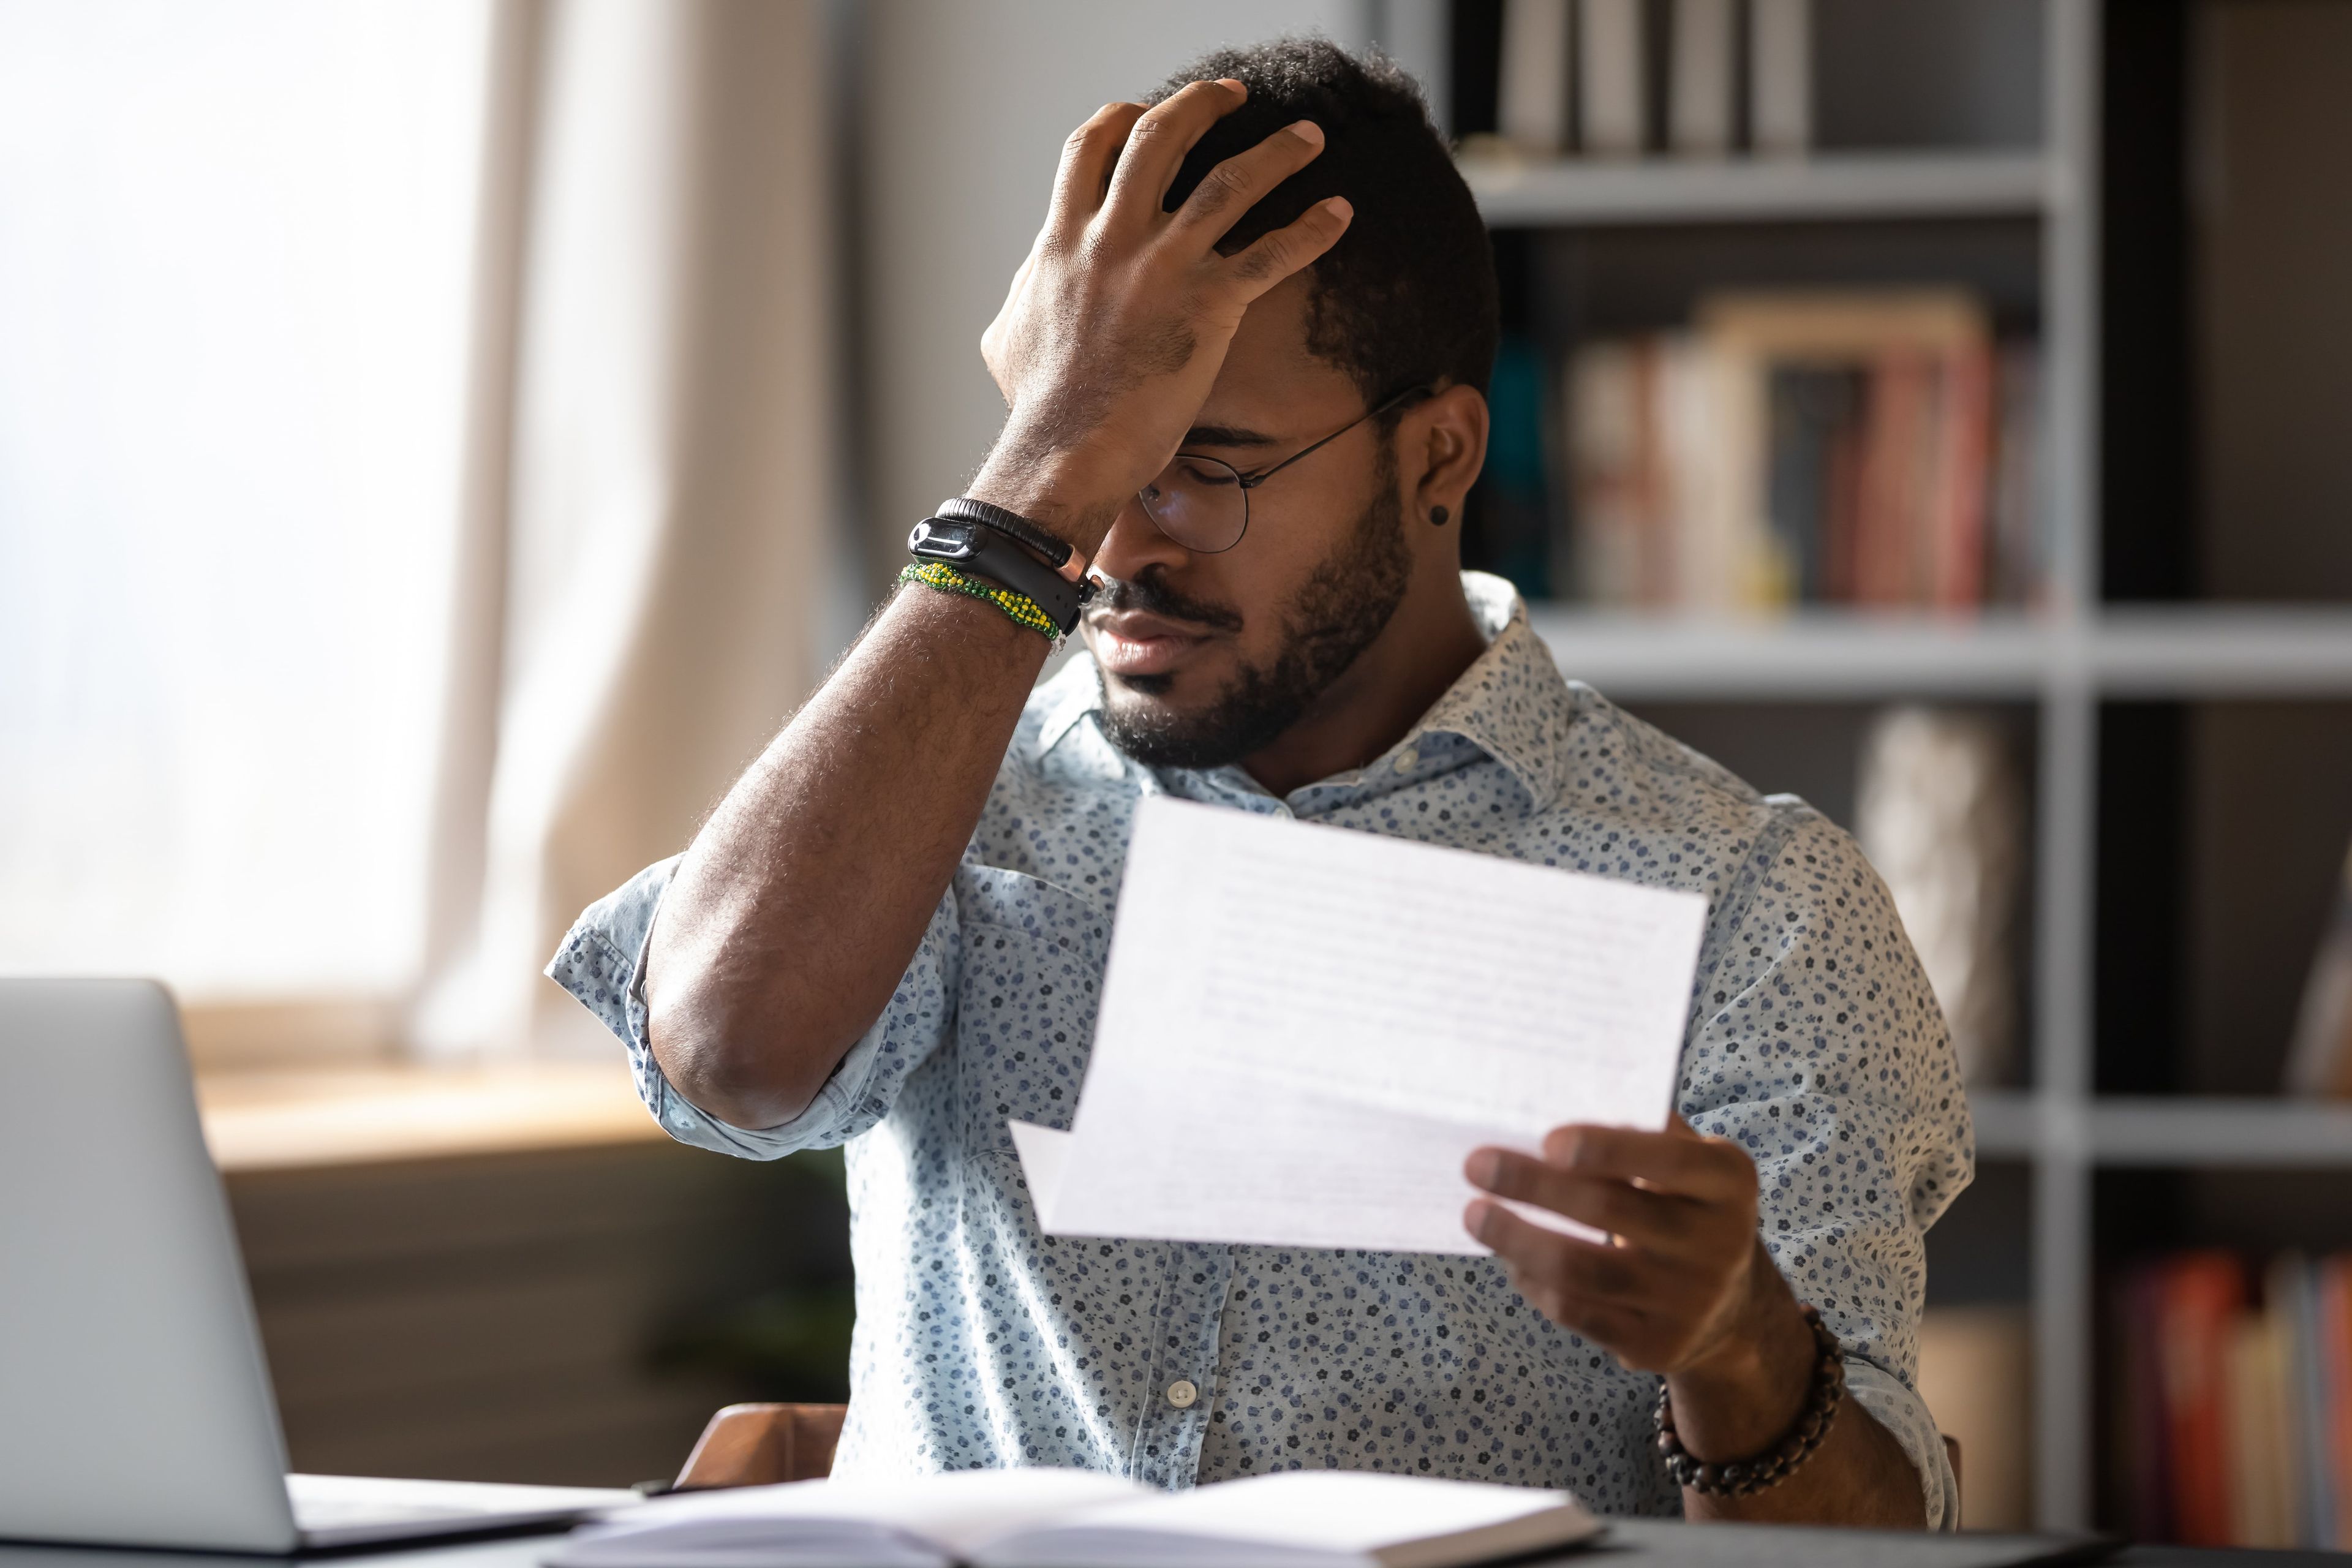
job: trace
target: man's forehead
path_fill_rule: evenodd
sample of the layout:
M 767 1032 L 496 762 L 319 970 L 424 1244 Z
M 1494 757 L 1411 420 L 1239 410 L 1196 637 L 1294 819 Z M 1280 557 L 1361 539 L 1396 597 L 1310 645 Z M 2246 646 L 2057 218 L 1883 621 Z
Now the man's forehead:
M 1249 306 L 1234 335 L 1219 374 L 1187 436 L 1185 445 L 1253 449 L 1295 441 L 1297 433 L 1353 412 L 1361 399 L 1351 377 L 1335 364 L 1310 353 L 1306 341 L 1312 286 L 1303 273 L 1286 280 Z

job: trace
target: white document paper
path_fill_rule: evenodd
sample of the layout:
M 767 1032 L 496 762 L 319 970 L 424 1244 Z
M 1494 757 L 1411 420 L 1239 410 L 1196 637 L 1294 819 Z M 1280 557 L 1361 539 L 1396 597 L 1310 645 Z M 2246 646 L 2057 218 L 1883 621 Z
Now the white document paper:
M 1469 1254 L 1485 1250 L 1462 1227 L 1467 1153 L 1485 1143 L 1534 1150 L 1549 1129 L 1570 1121 L 1662 1129 L 1671 1106 L 1706 909 L 1703 898 L 1457 850 L 1153 797 L 1139 807 L 1112 938 L 1093 1054 L 1070 1132 L 1013 1123 L 1013 1133 L 1044 1228 L 1051 1234 Z

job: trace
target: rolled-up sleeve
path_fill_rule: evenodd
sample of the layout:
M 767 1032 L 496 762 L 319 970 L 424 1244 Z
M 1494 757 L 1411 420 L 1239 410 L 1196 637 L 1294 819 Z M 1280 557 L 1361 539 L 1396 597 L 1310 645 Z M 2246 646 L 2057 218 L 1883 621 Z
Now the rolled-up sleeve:
M 940 1046 L 952 1026 L 960 926 L 952 889 L 942 898 L 907 971 L 882 1014 L 845 1056 L 803 1113 L 779 1126 L 755 1130 L 734 1127 L 694 1107 L 669 1084 L 650 1047 L 645 990 L 645 956 L 658 909 L 677 866 L 676 857 L 650 867 L 586 910 L 571 929 L 544 973 L 598 1017 L 623 1042 L 639 1094 L 659 1124 L 678 1142 L 744 1158 L 772 1160 L 803 1149 L 835 1146 L 871 1127 L 887 1113 L 908 1076 Z
M 1958 1489 L 1934 1418 L 1916 1393 L 1918 1320 L 1925 1296 L 1925 1232 L 1973 1175 L 1973 1140 L 1963 1090 L 1940 1011 L 1880 880 L 1848 836 L 1810 810 L 1790 802 L 1758 842 L 1704 952 L 1679 1101 L 1696 1129 L 1738 1142 L 1756 1163 L 1760 1183 L 1760 1223 L 1767 1247 L 1800 1298 L 1814 1303 L 1846 1347 L 1850 1393 L 1903 1447 L 1918 1471 L 1930 1527 L 1957 1528 Z

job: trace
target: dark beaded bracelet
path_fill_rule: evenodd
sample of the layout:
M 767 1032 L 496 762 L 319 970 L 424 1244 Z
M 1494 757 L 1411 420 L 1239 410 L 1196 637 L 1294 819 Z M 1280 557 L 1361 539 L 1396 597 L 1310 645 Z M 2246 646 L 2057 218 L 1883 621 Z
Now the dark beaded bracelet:
M 1669 1473 L 1679 1486 L 1705 1494 L 1737 1497 L 1751 1495 L 1779 1484 L 1803 1464 L 1826 1437 L 1846 1391 L 1843 1348 L 1811 1303 L 1800 1305 L 1813 1336 L 1817 1352 L 1807 1404 L 1790 1427 L 1770 1449 L 1744 1460 L 1723 1463 L 1699 1462 L 1684 1448 L 1676 1432 L 1668 1388 L 1662 1384 L 1654 1414 L 1658 1447 Z

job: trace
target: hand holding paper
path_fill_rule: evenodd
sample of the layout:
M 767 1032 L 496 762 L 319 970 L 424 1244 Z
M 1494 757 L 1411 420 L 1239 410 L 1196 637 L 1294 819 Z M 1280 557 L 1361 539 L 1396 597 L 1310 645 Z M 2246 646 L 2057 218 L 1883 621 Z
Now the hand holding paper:
M 1706 907 L 1701 898 L 1509 860 L 1151 797 L 1137 813 L 1093 1054 L 1073 1130 L 1012 1129 L 1048 1233 L 1451 1253 L 1484 1251 L 1463 1227 L 1465 1156 L 1484 1144 L 1534 1152 L 1547 1129 L 1570 1121 L 1659 1130 L 1668 1118 Z M 1522 1212 L 1559 1228 L 1572 1223 L 1531 1207 Z

